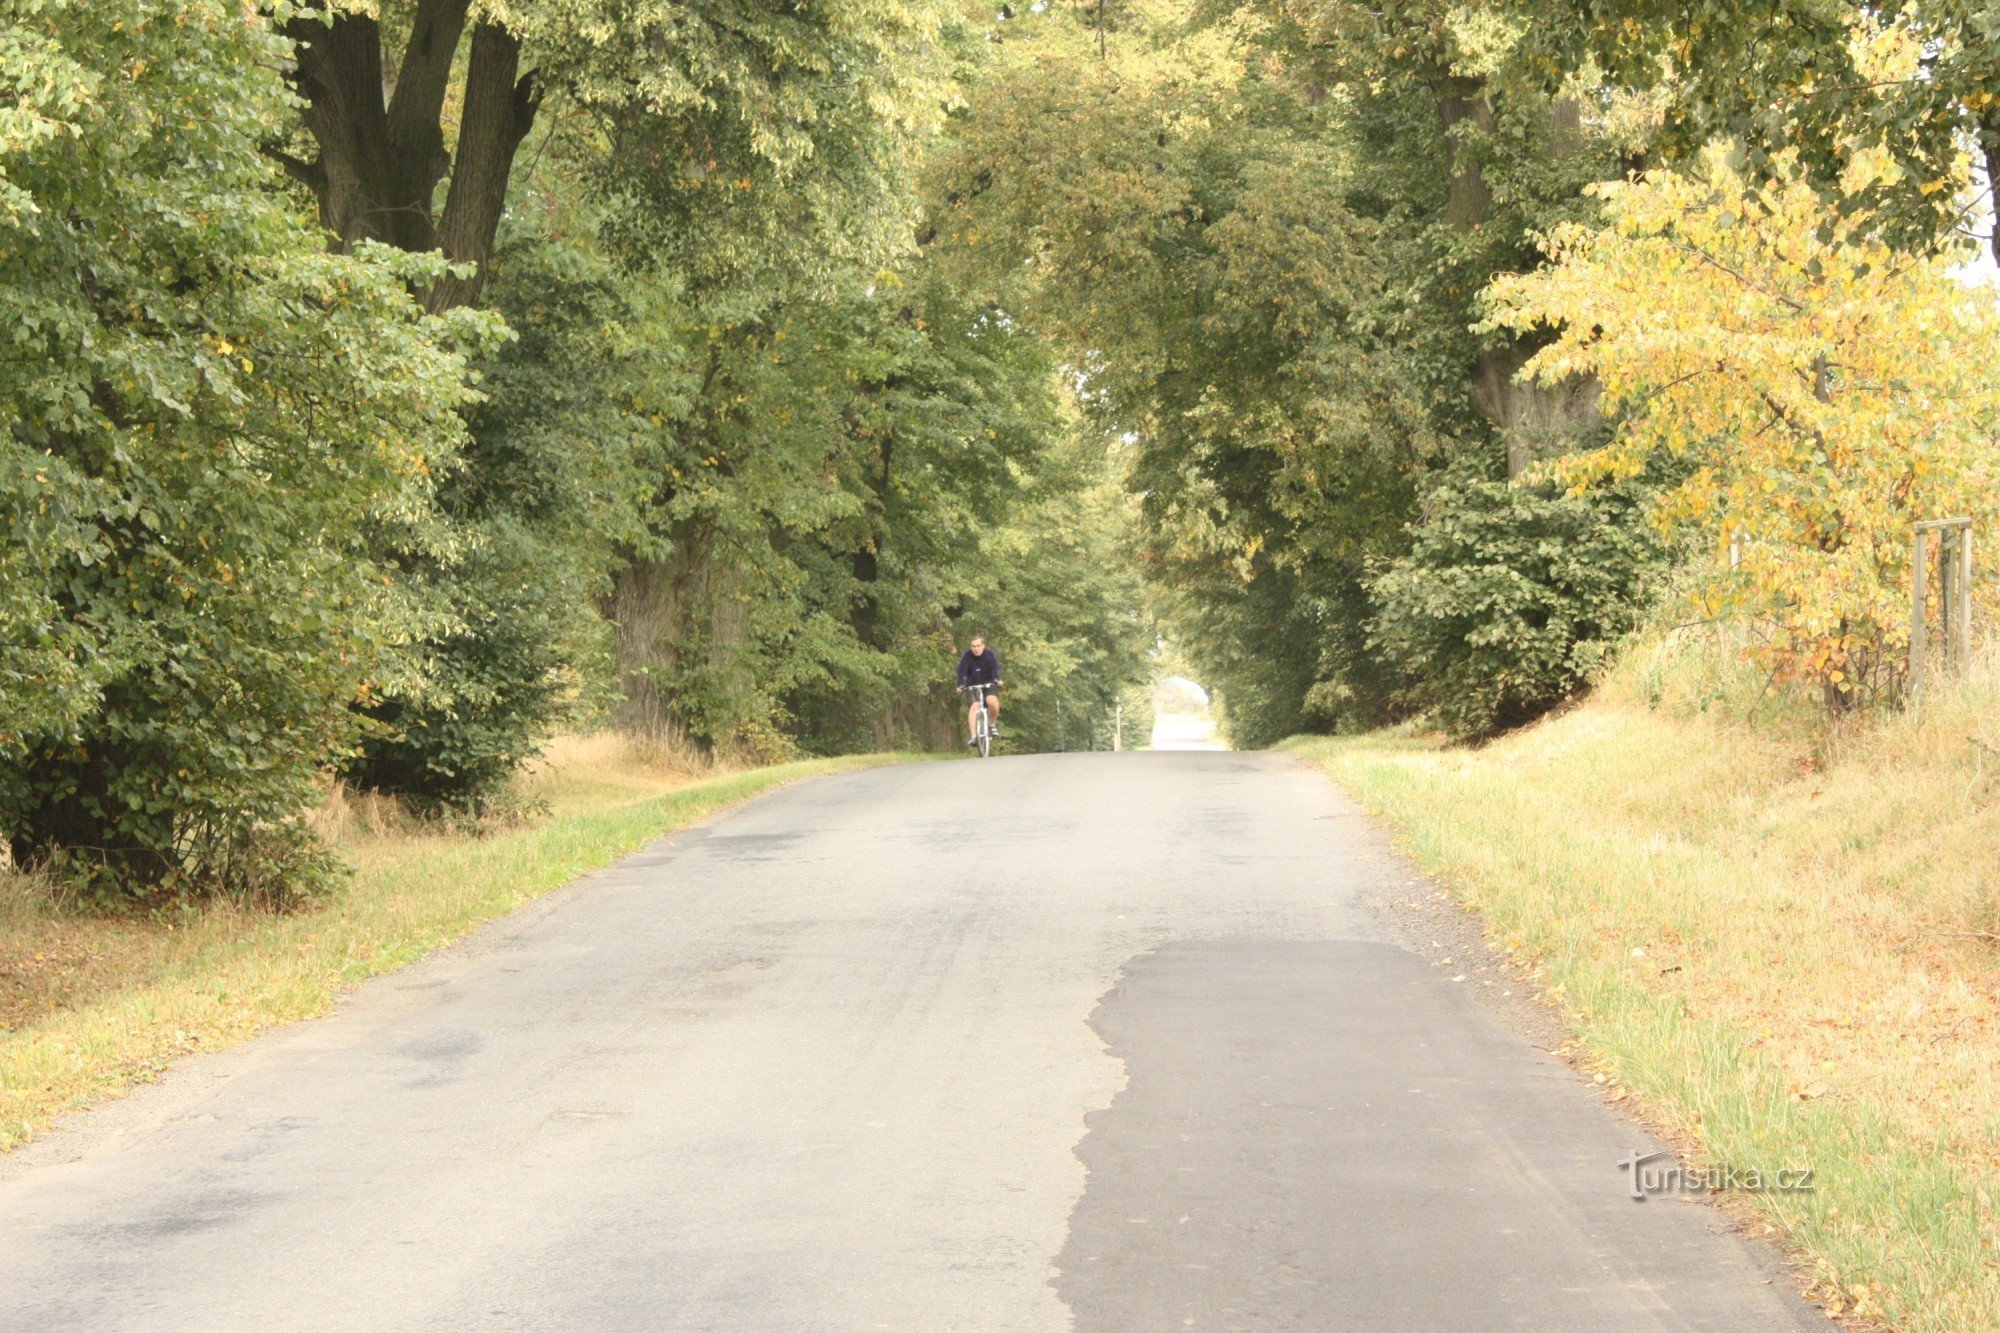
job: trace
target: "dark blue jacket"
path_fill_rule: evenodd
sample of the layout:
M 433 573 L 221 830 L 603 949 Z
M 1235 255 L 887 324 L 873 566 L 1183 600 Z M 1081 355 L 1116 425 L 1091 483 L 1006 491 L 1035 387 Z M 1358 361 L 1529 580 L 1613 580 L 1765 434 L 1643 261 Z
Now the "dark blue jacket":
M 999 682 L 1001 669 L 998 652 L 989 645 L 983 655 L 975 655 L 969 650 L 963 653 L 957 667 L 957 683 L 961 687 L 977 684 L 993 684 Z

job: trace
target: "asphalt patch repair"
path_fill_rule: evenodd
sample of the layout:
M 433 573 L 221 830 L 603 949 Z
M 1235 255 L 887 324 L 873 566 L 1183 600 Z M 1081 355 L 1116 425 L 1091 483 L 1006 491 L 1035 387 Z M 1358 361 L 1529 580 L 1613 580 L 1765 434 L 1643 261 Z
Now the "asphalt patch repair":
M 1633 1205 L 1616 1163 L 1658 1143 L 1604 1105 L 1582 1080 L 1408 950 L 1383 942 L 1251 940 L 1177 942 L 1134 958 L 1091 1021 L 1130 1080 L 1108 1109 L 1093 1113 L 1077 1153 L 1089 1172 L 1054 1283 L 1083 1333 L 1162 1329 L 1681 1328 L 1747 1330 L 1829 1327 L 1715 1209 L 1668 1200 Z

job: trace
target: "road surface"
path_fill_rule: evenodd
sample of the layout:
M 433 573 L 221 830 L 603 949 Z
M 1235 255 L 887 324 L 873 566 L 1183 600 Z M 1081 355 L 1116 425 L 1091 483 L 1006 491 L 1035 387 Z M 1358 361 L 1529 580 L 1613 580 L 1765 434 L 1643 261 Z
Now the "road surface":
M 1227 748 L 1218 736 L 1212 719 L 1205 715 L 1170 713 L 1163 712 L 1156 715 L 1150 741 L 1151 747 L 1156 750 L 1222 750 Z
M 334 1014 L 189 1066 L 0 1165 L 0 1329 L 1250 1330 L 1799 1328 L 1816 1322 L 1771 1263 L 1702 1202 L 1628 1199 L 1618 1159 L 1653 1143 L 1441 970 L 1403 947 L 1368 905 L 1405 873 L 1320 774 L 1281 755 L 1137 753 L 1025 757 L 871 770 L 803 783 L 659 844 L 428 962 L 366 985 Z

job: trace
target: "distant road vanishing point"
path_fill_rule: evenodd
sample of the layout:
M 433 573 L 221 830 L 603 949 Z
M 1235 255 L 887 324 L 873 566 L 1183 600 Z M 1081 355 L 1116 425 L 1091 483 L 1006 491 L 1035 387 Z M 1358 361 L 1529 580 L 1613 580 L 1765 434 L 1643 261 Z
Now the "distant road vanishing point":
M 1205 715 L 1168 713 L 1161 713 L 1156 716 L 1151 738 L 1152 749 L 1161 750 L 1222 750 L 1227 748 L 1218 736 L 1213 721 Z
M 1373 906 L 1409 872 L 1319 772 L 1281 755 L 1211 751 L 1030 756 L 864 770 L 799 784 L 657 844 L 426 962 L 367 984 L 333 1014 L 189 1065 L 0 1163 L 0 1329 L 1131 1330 L 1791 1329 L 1826 1326 L 1771 1261 L 1704 1202 L 1629 1199 L 1619 1160 L 1659 1145 L 1442 971 L 1404 947 Z

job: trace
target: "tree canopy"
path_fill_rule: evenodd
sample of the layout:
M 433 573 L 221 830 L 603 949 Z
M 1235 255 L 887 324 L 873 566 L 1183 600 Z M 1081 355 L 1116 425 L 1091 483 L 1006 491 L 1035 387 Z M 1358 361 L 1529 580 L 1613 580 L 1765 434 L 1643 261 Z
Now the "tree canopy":
M 1377 5 L 1135 0 L 973 8 L 937 0 L 821 0 L 787 6 L 573 0 L 317 0 L 246 7 L 202 0 L 15 0 L 0 36 L 0 399 L 0 820 L 12 858 L 141 895 L 312 882 L 327 867 L 297 817 L 331 779 L 467 818 L 505 810 L 515 773 L 559 729 L 613 725 L 658 746 L 729 759 L 955 742 L 950 662 L 975 630 L 1007 654 L 1016 745 L 1098 744 L 1167 652 L 1212 687 L 1237 744 L 1421 717 L 1460 737 L 1520 725 L 1573 696 L 1675 597 L 1748 626 L 1761 664 L 1844 710 L 1899 693 L 1908 526 L 1947 509 L 1984 517 L 1993 437 L 1991 298 L 1961 274 L 2000 148 L 1984 15 L 1964 6 Z

